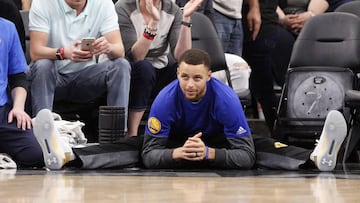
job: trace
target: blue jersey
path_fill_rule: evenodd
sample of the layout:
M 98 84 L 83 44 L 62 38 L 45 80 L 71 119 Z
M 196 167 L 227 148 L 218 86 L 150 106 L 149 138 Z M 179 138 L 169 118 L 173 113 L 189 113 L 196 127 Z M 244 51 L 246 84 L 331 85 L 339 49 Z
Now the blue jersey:
M 239 99 L 235 92 L 229 87 L 215 78 L 211 78 L 207 83 L 206 95 L 199 101 L 195 103 L 190 101 L 186 100 L 180 87 L 178 79 L 174 81 L 162 90 L 156 98 L 152 105 L 146 129 L 146 134 L 153 136 L 180 136 L 189 137 L 193 136 L 197 133 L 202 132 L 202 139 L 206 142 L 207 139 L 212 139 L 207 136 L 214 136 L 223 134 L 228 138 L 232 138 L 250 135 L 250 130 Z
M 18 73 L 25 72 L 28 68 L 20 41 L 14 24 L 11 22 L 0 17 L 0 77 L 0 106 L 3 106 L 8 100 L 6 89 L 8 85 L 8 75 L 16 74 Z

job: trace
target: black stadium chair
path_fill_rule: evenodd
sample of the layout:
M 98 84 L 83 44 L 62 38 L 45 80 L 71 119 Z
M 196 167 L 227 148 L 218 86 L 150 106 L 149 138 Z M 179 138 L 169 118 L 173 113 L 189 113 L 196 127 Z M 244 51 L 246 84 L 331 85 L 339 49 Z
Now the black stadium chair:
M 343 159 L 344 162 L 348 160 L 352 156 L 351 161 L 359 161 L 359 158 L 356 152 L 359 146 L 360 140 L 360 135 L 359 137 L 360 131 L 360 90 L 348 90 L 345 95 L 345 105 L 351 109 L 351 113 L 349 133 L 345 146 L 345 149 Z M 343 4 L 336 8 L 335 12 L 341 12 L 353 14 L 360 18 L 360 1 L 353 1 Z M 354 157 L 355 154 L 355 159 Z
M 335 12 L 341 12 L 350 13 L 355 15 L 359 17 L 360 17 L 360 1 L 352 1 L 341 5 L 335 9 Z
M 205 15 L 199 12 L 194 12 L 192 15 L 192 47 L 200 49 L 206 51 L 210 55 L 211 59 L 212 66 L 211 68 L 212 72 L 219 71 L 225 71 L 227 82 L 230 87 L 232 87 L 231 76 L 230 78 L 230 73 L 227 63 L 226 65 L 225 54 L 221 42 L 216 31 L 215 27 L 209 18 Z M 242 103 L 244 107 L 251 104 L 251 100 L 250 91 L 246 90 L 238 94 Z
M 211 69 L 213 72 L 222 70 L 226 71 L 227 81 L 230 87 L 233 87 L 231 82 L 229 69 L 226 63 L 225 54 L 223 50 L 222 45 L 215 28 L 213 24 L 207 16 L 203 14 L 195 11 L 192 15 L 192 47 L 195 48 L 201 49 L 207 52 L 210 56 L 212 65 Z
M 349 90 L 358 89 L 356 73 L 360 70 L 360 19 L 352 14 L 332 12 L 316 16 L 310 19 L 305 25 L 297 39 L 294 45 L 285 84 L 284 85 L 278 108 L 278 117 L 275 123 L 274 132 L 274 136 L 288 143 L 300 145 L 304 147 L 312 148 L 316 138 L 319 138 L 326 115 L 331 110 L 340 110 L 349 122 L 350 116 L 350 108 L 346 107 L 344 101 L 345 93 Z
M 27 63 L 29 64 L 31 62 L 30 55 L 30 38 L 28 24 L 29 26 L 29 10 L 20 10 L 20 13 L 23 21 L 25 33 L 26 52 L 25 54 Z

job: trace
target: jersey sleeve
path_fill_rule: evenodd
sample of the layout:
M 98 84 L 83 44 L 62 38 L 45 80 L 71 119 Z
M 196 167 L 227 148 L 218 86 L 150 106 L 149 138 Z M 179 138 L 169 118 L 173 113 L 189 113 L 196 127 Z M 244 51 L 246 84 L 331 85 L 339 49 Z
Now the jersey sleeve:
M 148 135 L 158 137 L 168 137 L 170 133 L 172 122 L 174 122 L 174 114 L 173 112 L 174 108 L 172 100 L 171 101 L 168 97 L 167 99 L 167 94 L 160 93 L 156 99 L 154 101 L 151 107 L 151 108 L 146 126 L 145 133 Z
M 255 149 L 253 141 L 249 127 L 240 101 L 236 94 L 229 88 L 222 85 L 216 88 L 223 88 L 224 91 L 216 91 L 218 92 L 222 92 L 222 95 L 216 95 L 218 102 L 215 104 L 216 108 L 215 112 L 217 120 L 224 126 L 224 133 L 228 142 L 230 146 L 229 148 L 215 148 L 215 160 L 211 164 L 215 167 L 223 168 L 242 169 L 249 169 L 254 165 L 255 161 Z

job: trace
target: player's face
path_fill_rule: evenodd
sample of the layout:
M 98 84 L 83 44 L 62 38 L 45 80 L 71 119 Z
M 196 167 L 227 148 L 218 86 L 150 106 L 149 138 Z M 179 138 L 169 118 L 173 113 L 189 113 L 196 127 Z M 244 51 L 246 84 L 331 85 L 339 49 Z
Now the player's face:
M 206 82 L 210 79 L 211 75 L 211 71 L 208 70 L 203 64 L 195 65 L 186 64 L 185 62 L 181 62 L 179 66 L 177 71 L 177 75 L 180 85 L 182 91 L 186 99 L 190 101 L 198 101 L 205 95 L 206 91 Z

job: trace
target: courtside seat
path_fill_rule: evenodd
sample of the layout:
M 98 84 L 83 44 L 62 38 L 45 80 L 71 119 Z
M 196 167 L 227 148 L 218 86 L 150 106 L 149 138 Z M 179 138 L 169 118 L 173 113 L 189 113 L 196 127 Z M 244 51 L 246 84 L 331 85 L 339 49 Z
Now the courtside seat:
M 225 71 L 226 82 L 229 86 L 233 88 L 230 72 L 225 56 L 221 42 L 219 38 L 215 27 L 211 21 L 207 16 L 202 13 L 198 12 L 194 12 L 192 15 L 192 47 L 206 51 L 210 55 L 211 61 L 211 72 L 221 71 Z M 245 109 L 245 107 L 251 104 L 251 100 L 250 91 L 245 90 L 237 94 L 239 97 Z
M 341 12 L 350 13 L 355 15 L 359 17 L 360 17 L 360 1 L 352 1 L 341 5 L 337 8 L 336 8 L 335 12 Z
M 31 62 L 30 53 L 30 38 L 28 24 L 29 26 L 29 10 L 20 10 L 20 12 L 24 26 L 25 34 L 26 51 L 25 55 L 27 63 L 29 64 Z
M 352 14 L 337 12 L 332 12 L 316 16 L 310 19 L 305 25 L 295 42 L 292 53 L 287 74 L 278 109 L 278 117 L 275 123 L 274 135 L 286 142 L 296 144 L 309 142 L 312 149 L 315 140 L 319 138 L 326 115 L 330 110 L 340 110 L 348 121 L 350 117 L 350 109 L 345 106 L 345 93 L 349 90 L 358 89 L 357 85 L 358 81 L 356 74 L 360 69 L 360 18 Z

